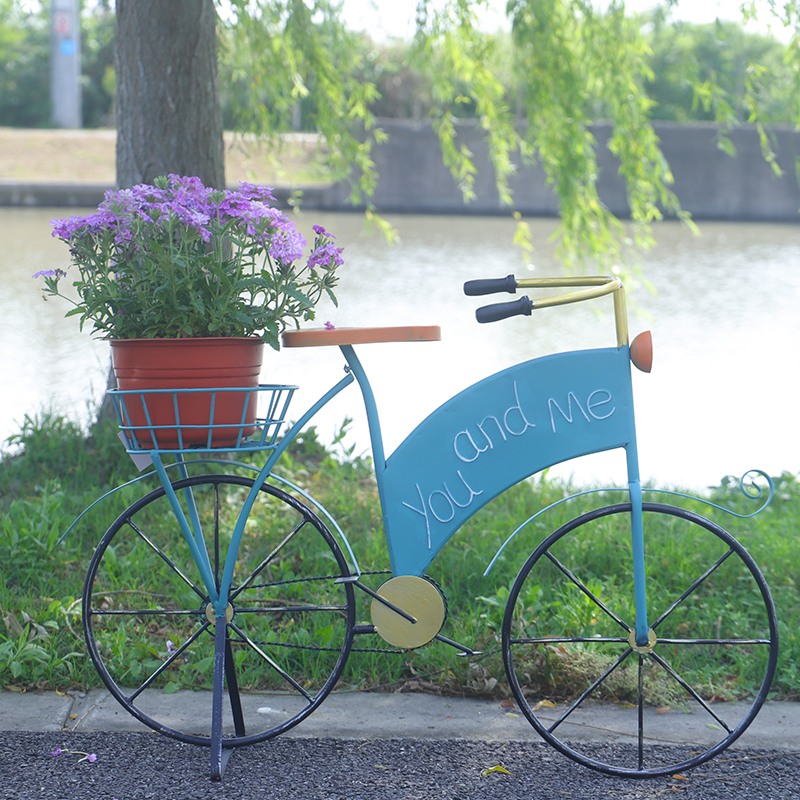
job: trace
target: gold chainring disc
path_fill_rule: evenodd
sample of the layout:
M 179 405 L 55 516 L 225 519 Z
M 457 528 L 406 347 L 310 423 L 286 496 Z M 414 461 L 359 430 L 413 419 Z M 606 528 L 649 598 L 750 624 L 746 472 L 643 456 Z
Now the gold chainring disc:
M 441 594 L 431 582 L 416 576 L 398 576 L 389 579 L 378 588 L 377 594 L 416 620 L 412 622 L 378 600 L 374 598 L 371 605 L 371 617 L 377 633 L 389 644 L 404 649 L 411 649 L 423 646 L 432 640 L 440 631 L 445 619 L 445 605 Z

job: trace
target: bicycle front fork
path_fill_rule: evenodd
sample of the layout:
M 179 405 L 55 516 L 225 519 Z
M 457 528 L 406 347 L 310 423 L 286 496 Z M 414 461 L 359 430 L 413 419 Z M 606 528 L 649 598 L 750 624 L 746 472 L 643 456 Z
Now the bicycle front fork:
M 635 601 L 635 626 L 629 641 L 633 649 L 638 651 L 652 649 L 654 635 L 650 630 L 647 611 L 645 565 L 642 500 L 642 490 L 638 479 L 631 479 L 629 483 L 631 510 L 631 532 Z

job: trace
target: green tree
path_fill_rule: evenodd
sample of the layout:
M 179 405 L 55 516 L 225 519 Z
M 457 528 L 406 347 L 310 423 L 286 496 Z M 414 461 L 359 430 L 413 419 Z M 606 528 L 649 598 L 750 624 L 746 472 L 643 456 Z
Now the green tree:
M 371 149 L 383 136 L 376 126 L 371 104 L 379 97 L 376 85 L 359 73 L 364 47 L 362 37 L 347 30 L 341 21 L 338 5 L 327 0 L 260 0 L 230 0 L 230 13 L 222 22 L 221 43 L 225 73 L 228 78 L 228 100 L 238 129 L 264 135 L 276 148 L 280 146 L 280 134 L 300 127 L 318 132 L 327 145 L 327 161 L 331 179 L 350 181 L 350 199 L 355 204 L 367 203 L 370 218 L 369 200 L 377 179 Z
M 114 45 L 115 17 L 110 8 L 101 5 L 89 9 L 82 17 L 82 112 L 84 127 L 91 128 L 112 126 L 114 122 L 113 113 L 113 103 L 115 92 Z
M 29 13 L 24 11 L 15 0 L 0 0 L 0 78 L 0 125 L 12 127 L 43 127 L 49 124 L 50 112 L 49 85 L 49 59 L 50 37 L 47 19 L 43 13 Z
M 470 153 L 458 141 L 453 106 L 471 102 L 486 136 L 502 199 L 513 208 L 507 182 L 521 160 L 538 159 L 559 198 L 561 224 L 558 232 L 561 258 L 570 263 L 598 263 L 606 270 L 624 258 L 626 235 L 622 223 L 603 206 L 596 192 L 598 147 L 608 147 L 619 160 L 621 173 L 625 178 L 637 245 L 649 244 L 649 224 L 667 212 L 683 216 L 669 183 L 673 181 L 650 123 L 650 102 L 643 83 L 648 75 L 647 49 L 636 21 L 626 15 L 623 2 L 613 0 L 602 12 L 589 0 L 510 0 L 506 9 L 512 24 L 512 63 L 519 89 L 512 102 L 490 65 L 497 62 L 496 40 L 478 30 L 476 14 L 483 0 L 453 0 L 441 8 L 426 0 L 418 4 L 418 30 L 413 59 L 432 81 L 434 105 L 432 113 L 445 158 L 468 198 L 475 178 Z M 596 142 L 591 124 L 600 118 L 612 123 L 612 133 L 608 142 Z
M 748 82 L 756 69 L 767 69 L 773 77 L 768 85 L 763 87 L 761 101 L 762 111 L 774 122 L 789 122 L 786 92 L 790 77 L 784 61 L 785 47 L 772 36 L 746 32 L 739 23 L 719 20 L 712 24 L 696 25 L 678 21 L 670 22 L 661 14 L 655 14 L 646 39 L 653 54 L 647 59 L 652 75 L 645 85 L 654 104 L 652 118 L 685 122 L 693 120 L 716 120 L 719 103 L 726 103 L 726 116 L 740 123 L 748 122 L 752 110 L 748 98 Z
M 231 0 L 233 11 L 222 29 L 223 59 L 230 81 L 230 100 L 240 127 L 272 136 L 302 124 L 316 129 L 327 143 L 332 178 L 350 177 L 353 202 L 368 202 L 376 180 L 370 149 L 382 137 L 374 119 L 388 88 L 397 76 L 416 85 L 412 113 L 429 116 L 440 139 L 444 159 L 468 202 L 474 193 L 475 168 L 470 151 L 459 138 L 457 119 L 474 116 L 484 130 L 501 198 L 514 209 L 508 181 L 522 162 L 536 157 L 544 167 L 561 203 L 561 255 L 570 262 L 601 261 L 605 269 L 622 259 L 626 239 L 621 222 L 605 209 L 596 193 L 596 148 L 608 146 L 620 161 L 627 184 L 638 245 L 648 243 L 648 224 L 666 212 L 682 215 L 669 186 L 672 179 L 649 123 L 650 102 L 645 91 L 647 49 L 636 22 L 625 15 L 624 5 L 617 0 L 602 13 L 588 0 L 510 0 L 507 11 L 513 22 L 510 57 L 498 51 L 498 38 L 479 29 L 478 12 L 489 0 L 418 1 L 417 32 L 405 64 L 398 60 L 381 76 L 374 57 L 371 73 L 366 42 L 343 28 L 335 6 L 324 0 L 306 3 L 301 0 Z M 600 109 L 615 130 L 609 142 L 596 143 L 590 128 Z M 511 97 L 500 75 L 516 74 L 517 89 Z
M 23 7 L 18 0 L 0 0 L 0 126 L 38 128 L 51 126 L 50 81 L 50 31 L 49 5 L 39 5 L 30 9 Z M 114 91 L 113 78 L 114 16 L 109 7 L 93 4 L 85 9 L 82 15 L 82 88 L 83 118 L 85 127 L 96 127 L 112 124 L 111 109 Z

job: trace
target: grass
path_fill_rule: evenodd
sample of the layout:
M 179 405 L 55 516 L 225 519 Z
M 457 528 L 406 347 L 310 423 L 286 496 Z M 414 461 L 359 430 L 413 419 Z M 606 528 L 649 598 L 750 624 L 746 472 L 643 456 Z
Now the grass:
M 4 687 L 66 689 L 100 684 L 83 640 L 79 597 L 92 553 L 121 511 L 156 486 L 152 479 L 126 488 L 94 507 L 62 544 L 55 544 L 77 515 L 103 492 L 138 475 L 122 449 L 110 422 L 98 425 L 89 435 L 59 415 L 43 413 L 27 418 L 0 461 L 0 557 L 5 569 L 0 591 L 0 681 Z M 488 578 L 482 571 L 512 530 L 540 509 L 564 497 L 571 488 L 542 477 L 518 485 L 475 515 L 434 560 L 429 576 L 444 588 L 449 612 L 442 634 L 485 653 L 480 657 L 461 658 L 453 648 L 437 643 L 413 651 L 397 652 L 375 635 L 357 636 L 341 684 L 353 688 L 407 687 L 457 694 L 507 696 L 509 692 L 499 647 L 503 614 L 515 577 L 530 553 L 546 535 L 582 512 L 623 498 L 591 495 L 563 504 L 533 521 L 502 555 Z M 120 681 L 140 679 L 166 662 L 171 645 L 185 640 L 200 615 L 196 594 L 124 523 L 106 544 L 93 579 L 97 642 L 107 664 Z M 294 645 L 280 650 L 283 666 L 312 685 L 325 681 L 343 631 L 340 613 L 309 615 L 297 609 L 310 599 L 298 577 L 311 568 L 318 575 L 336 574 L 337 564 L 325 537 L 308 524 L 263 574 L 253 594 L 262 605 L 269 586 L 273 612 L 251 615 L 247 630 L 254 639 Z M 284 474 L 319 500 L 343 526 L 363 568 L 380 573 L 364 575 L 363 581 L 376 589 L 387 576 L 388 562 L 375 483 L 368 460 L 354 458 L 341 441 L 330 450 L 321 446 L 312 430 L 296 441 L 281 463 Z M 753 555 L 766 576 L 778 605 L 782 655 L 772 693 L 779 698 L 799 698 L 800 546 L 795 535 L 800 485 L 793 475 L 776 478 L 776 496 L 770 507 L 754 519 L 742 520 L 714 513 Z M 590 637 L 613 630 L 607 618 L 546 559 L 533 566 L 516 600 L 513 627 L 519 636 Z M 733 557 L 658 631 L 661 636 L 703 636 L 762 631 L 764 622 L 754 584 L 739 560 Z M 632 581 L 619 566 L 629 559 L 624 520 L 609 517 L 583 527 L 555 544 L 552 551 L 612 607 L 628 615 Z M 650 522 L 648 515 L 648 581 L 658 587 L 659 611 L 721 552 L 718 539 L 671 517 Z M 572 696 L 587 676 L 597 676 L 613 658 L 607 644 L 559 641 L 515 654 L 515 668 L 525 689 L 552 698 Z M 700 647 L 688 655 L 670 654 L 711 699 L 747 697 L 757 682 L 758 648 Z M 243 571 L 261 562 L 281 532 L 294 525 L 293 511 L 264 492 L 247 523 L 240 552 Z M 190 575 L 192 567 L 165 500 L 156 496 L 139 511 L 134 521 Z M 240 484 L 214 480 L 196 492 L 199 514 L 217 515 L 223 548 L 245 490 Z M 212 663 L 203 637 L 194 648 L 171 662 L 158 679 L 166 690 L 209 685 Z M 248 666 L 248 647 L 238 647 L 235 654 L 246 688 L 277 688 L 280 684 L 258 664 Z M 139 602 L 160 609 L 188 608 L 195 616 L 123 617 L 100 613 L 129 608 Z M 752 509 L 730 481 L 713 490 L 713 500 L 745 513 Z M 624 703 L 636 684 L 632 672 L 622 668 L 606 695 Z M 341 603 L 343 586 L 320 580 L 314 602 Z M 670 704 L 675 701 L 675 686 L 655 682 L 650 688 L 654 703 Z M 369 623 L 369 597 L 356 591 L 358 623 Z M 678 504 L 708 515 L 700 505 L 685 501 Z

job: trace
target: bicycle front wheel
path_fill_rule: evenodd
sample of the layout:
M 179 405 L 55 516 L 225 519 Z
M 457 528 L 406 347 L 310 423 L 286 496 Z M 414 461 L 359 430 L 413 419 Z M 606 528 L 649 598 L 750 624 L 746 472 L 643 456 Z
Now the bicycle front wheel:
M 702 764 L 734 742 L 753 720 L 766 698 L 776 668 L 778 643 L 776 612 L 766 581 L 754 560 L 730 534 L 708 520 L 678 507 L 643 504 L 647 598 L 651 632 L 648 646 L 637 647 L 632 632 L 635 618 L 631 547 L 631 505 L 608 506 L 575 518 L 547 538 L 531 555 L 516 578 L 507 603 L 502 630 L 503 656 L 511 688 L 522 712 L 545 740 L 572 760 L 614 776 L 649 777 L 672 774 Z M 680 732 L 670 740 L 671 725 Z M 676 745 L 691 741 L 689 750 Z
M 355 620 L 353 585 L 338 580 L 350 574 L 342 551 L 322 521 L 298 500 L 271 485 L 262 485 L 247 519 L 229 596 L 225 642 L 225 717 L 223 721 L 223 747 L 227 748 L 269 739 L 298 723 L 318 707 L 340 678 L 352 645 Z M 212 726 L 212 691 L 215 662 L 215 613 L 163 486 L 131 505 L 105 533 L 90 563 L 83 594 L 83 625 L 89 653 L 104 683 L 126 710 L 151 728 L 188 743 L 210 745 Z M 233 528 L 254 480 L 232 475 L 204 475 L 176 481 L 172 487 L 191 520 L 188 503 L 196 508 L 195 538 L 206 551 L 218 589 Z

